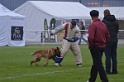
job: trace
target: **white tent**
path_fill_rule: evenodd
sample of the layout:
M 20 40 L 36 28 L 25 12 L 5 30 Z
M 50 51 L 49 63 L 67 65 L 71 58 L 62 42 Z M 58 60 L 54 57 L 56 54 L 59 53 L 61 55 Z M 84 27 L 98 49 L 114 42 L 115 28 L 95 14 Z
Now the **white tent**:
M 5 7 L 1 4 L 0 5 L 0 46 L 25 46 L 25 39 L 24 35 L 25 36 L 24 32 L 25 22 L 25 17 L 21 15 L 15 13 L 11 11 Z
M 44 23 L 45 23 L 44 21 L 46 18 L 48 27 L 50 26 L 50 22 L 52 18 L 55 18 L 57 24 L 59 21 L 59 24 L 58 25 L 64 21 L 64 20 L 77 19 L 90 19 L 90 14 L 89 16 L 90 9 L 86 7 L 78 2 L 63 2 L 41 1 L 29 1 L 25 3 L 13 11 L 15 12 L 26 16 L 26 41 L 39 41 L 41 37 L 40 33 L 44 30 L 45 30 L 44 27 L 45 26 Z
M 99 11 L 99 15 L 102 19 L 104 16 L 104 10 L 109 9 L 112 15 L 116 15 L 114 16 L 119 20 L 124 20 L 124 7 L 88 7 L 92 10 L 94 10 L 94 9 Z

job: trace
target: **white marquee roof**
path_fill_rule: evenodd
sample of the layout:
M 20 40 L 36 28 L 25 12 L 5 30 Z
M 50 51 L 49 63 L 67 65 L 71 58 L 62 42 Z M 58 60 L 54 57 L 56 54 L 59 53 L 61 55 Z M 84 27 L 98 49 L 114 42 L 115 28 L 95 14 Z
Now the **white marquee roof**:
M 86 7 L 78 2 L 62 2 L 48 1 L 29 1 L 26 3 L 22 6 L 19 7 L 24 7 L 24 6 L 25 5 L 30 4 L 34 6 L 36 8 L 37 8 L 43 12 L 52 16 L 56 18 L 73 19 L 71 18 L 75 19 L 74 18 L 78 19 L 83 18 L 89 18 L 90 16 L 89 15 L 90 9 Z M 22 8 L 18 8 L 14 11 L 17 11 Z
M 1 4 L 0 5 L 0 16 L 14 16 L 23 17 L 25 16 L 23 16 L 12 11 L 11 11 L 5 7 Z

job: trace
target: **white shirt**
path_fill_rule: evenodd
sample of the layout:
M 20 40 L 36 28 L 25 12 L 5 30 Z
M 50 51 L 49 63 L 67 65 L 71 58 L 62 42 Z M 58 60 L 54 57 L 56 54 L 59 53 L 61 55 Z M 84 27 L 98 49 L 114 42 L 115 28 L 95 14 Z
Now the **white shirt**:
M 71 39 L 75 36 L 79 38 L 80 36 L 80 31 L 78 26 L 77 25 L 73 28 L 71 30 L 70 25 L 70 23 L 65 23 L 60 26 L 55 28 L 52 32 L 54 34 L 55 34 L 61 31 L 65 30 L 64 37 L 64 38 L 69 39 Z M 67 24 L 68 24 L 68 25 L 67 26 Z

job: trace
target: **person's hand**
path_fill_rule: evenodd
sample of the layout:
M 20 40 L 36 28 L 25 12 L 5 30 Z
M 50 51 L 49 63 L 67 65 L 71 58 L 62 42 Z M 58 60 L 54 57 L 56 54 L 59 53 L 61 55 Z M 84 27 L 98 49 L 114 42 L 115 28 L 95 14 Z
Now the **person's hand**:
M 55 34 L 51 33 L 49 34 L 52 36 Z

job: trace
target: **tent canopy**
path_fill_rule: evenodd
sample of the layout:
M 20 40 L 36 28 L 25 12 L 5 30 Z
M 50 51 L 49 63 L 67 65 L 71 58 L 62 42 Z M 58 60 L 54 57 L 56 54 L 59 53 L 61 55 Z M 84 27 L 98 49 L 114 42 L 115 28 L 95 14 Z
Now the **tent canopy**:
M 25 20 L 25 16 L 20 15 L 11 11 L 5 7 L 1 4 L 0 5 L 0 46 L 25 46 L 25 39 L 24 34 L 25 36 L 24 32 Z
M 29 1 L 27 2 L 18 8 L 14 10 L 16 11 L 16 12 L 23 8 L 24 7 L 26 7 L 28 5 L 32 6 L 37 9 L 38 9 L 42 12 L 47 14 L 51 16 L 53 16 L 53 18 L 57 18 L 68 19 L 80 19 L 85 18 L 85 19 L 90 17 L 89 14 L 90 9 L 89 9 L 83 5 L 78 2 L 61 2 L 47 1 Z
M 103 18 L 104 16 L 104 10 L 109 9 L 112 15 L 116 15 L 114 16 L 119 20 L 124 20 L 124 7 L 88 7 L 92 10 L 94 10 L 94 9 L 99 11 L 99 16 Z
M 80 3 L 78 2 L 63 2 L 47 1 L 28 1 L 22 5 L 14 10 L 14 12 L 21 14 L 26 16 L 26 41 L 40 41 L 41 36 L 41 32 L 45 30 L 46 30 L 45 27 L 44 23 L 46 23 L 46 26 L 53 28 L 52 27 L 51 19 L 52 21 L 53 17 L 56 21 L 56 25 L 53 26 L 55 26 L 60 25 L 60 21 L 62 23 L 66 21 L 66 20 L 77 19 L 91 19 L 89 13 L 90 11 L 91 10 Z M 30 36 L 31 35 L 33 36 Z
M 1 4 L 0 5 L 0 16 L 10 16 L 23 18 L 26 16 L 21 15 L 11 11 L 5 7 Z

